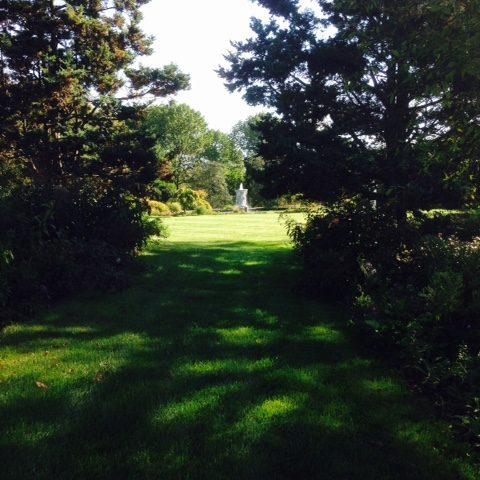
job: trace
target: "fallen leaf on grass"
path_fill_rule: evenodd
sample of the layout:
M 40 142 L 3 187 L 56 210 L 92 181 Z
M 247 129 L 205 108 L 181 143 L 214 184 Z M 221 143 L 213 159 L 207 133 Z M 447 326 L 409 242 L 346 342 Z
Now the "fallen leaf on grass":
M 45 384 L 39 381 L 35 381 L 36 385 L 39 389 L 46 390 L 48 389 L 48 386 Z

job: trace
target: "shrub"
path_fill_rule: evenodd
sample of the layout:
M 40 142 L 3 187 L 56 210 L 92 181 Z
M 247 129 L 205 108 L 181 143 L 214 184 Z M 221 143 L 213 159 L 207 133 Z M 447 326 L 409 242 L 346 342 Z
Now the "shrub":
M 208 215 L 213 213 L 213 209 L 208 202 L 204 200 L 200 200 L 197 205 L 195 212 L 198 215 Z
M 290 211 L 304 211 L 308 209 L 309 203 L 302 194 L 291 194 L 289 195 L 284 195 L 277 200 L 277 208 Z
M 149 194 L 152 199 L 161 202 L 165 203 L 175 198 L 177 194 L 178 190 L 175 184 L 173 183 L 157 179 L 151 185 L 149 189 Z
M 197 197 L 195 210 L 197 215 L 204 215 L 211 214 L 213 213 L 213 209 L 207 199 L 208 195 L 208 193 L 202 190 L 197 190 L 199 191 L 195 191 L 196 197 Z
M 126 279 L 125 268 L 150 234 L 163 234 L 157 224 L 147 220 L 144 215 L 144 208 L 140 201 L 126 195 L 120 195 L 98 180 L 86 180 L 67 186 L 41 185 L 19 186 L 0 201 L 0 307 L 0 323 L 7 323 L 14 315 L 29 311 L 38 303 L 54 300 L 80 289 L 113 288 L 124 283 Z
M 178 193 L 177 197 L 182 207 L 186 211 L 188 210 L 193 211 L 197 214 L 208 214 L 213 212 L 213 208 L 207 200 L 208 194 L 205 190 L 192 190 L 188 188 L 183 188 Z
M 149 209 L 150 214 L 154 216 L 171 216 L 172 212 L 169 206 L 163 202 L 159 202 L 155 200 L 147 200 L 147 202 Z
M 457 212 L 451 214 L 432 212 L 414 215 L 399 228 L 398 221 L 373 208 L 369 202 L 357 198 L 344 201 L 310 214 L 305 226 L 289 223 L 289 231 L 304 262 L 306 286 L 330 297 L 340 298 L 352 307 L 353 324 L 376 341 L 377 346 L 389 347 L 386 353 L 390 359 L 393 353 L 407 374 L 412 385 L 428 393 L 445 414 L 480 439 L 480 288 L 480 238 L 472 237 L 477 214 Z M 458 226 L 461 238 L 453 235 Z
M 194 210 L 196 206 L 197 196 L 194 190 L 187 188 L 183 188 L 178 191 L 176 198 L 182 207 L 184 211 L 190 210 Z
M 290 222 L 288 226 L 290 235 L 304 262 L 306 275 L 305 286 L 309 289 L 338 298 L 350 298 L 356 293 L 363 277 L 369 273 L 386 267 L 392 264 L 402 239 L 393 223 L 393 219 L 387 214 L 375 209 L 369 201 L 358 198 L 351 198 L 327 207 L 319 207 L 308 212 L 306 225 L 300 225 Z M 403 236 L 410 236 L 409 232 L 404 232 Z
M 175 201 L 169 201 L 167 204 L 168 207 L 173 215 L 176 215 L 182 213 L 182 207 L 180 203 Z

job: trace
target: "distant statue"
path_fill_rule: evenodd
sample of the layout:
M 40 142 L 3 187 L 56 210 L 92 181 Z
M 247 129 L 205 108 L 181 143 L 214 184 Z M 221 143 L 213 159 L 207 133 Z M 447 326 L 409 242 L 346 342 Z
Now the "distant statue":
M 244 189 L 243 184 L 242 182 L 239 188 L 236 192 L 236 207 L 240 209 L 248 212 L 249 208 L 248 203 L 248 189 Z

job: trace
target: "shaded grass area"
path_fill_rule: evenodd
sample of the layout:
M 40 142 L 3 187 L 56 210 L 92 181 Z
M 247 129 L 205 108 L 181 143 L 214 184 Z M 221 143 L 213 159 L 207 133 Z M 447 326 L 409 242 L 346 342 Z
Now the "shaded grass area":
M 369 357 L 343 330 L 344 319 L 336 310 L 296 294 L 294 287 L 299 274 L 277 214 L 174 218 L 167 220 L 173 237 L 167 242 L 152 242 L 143 259 L 148 268 L 130 289 L 123 292 L 78 298 L 35 319 L 30 324 L 9 327 L 1 337 L 0 364 L 0 478 L 5 479 L 341 479 L 476 479 L 479 472 L 464 445 L 453 442 L 445 424 L 434 419 L 426 405 L 410 395 L 394 375 Z

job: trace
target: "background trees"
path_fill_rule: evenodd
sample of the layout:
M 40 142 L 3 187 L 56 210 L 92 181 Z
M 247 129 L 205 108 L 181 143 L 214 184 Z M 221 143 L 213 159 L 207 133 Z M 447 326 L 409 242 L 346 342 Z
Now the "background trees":
M 265 199 L 263 194 L 264 186 L 268 182 L 265 173 L 265 161 L 260 155 L 260 149 L 262 142 L 262 138 L 259 127 L 265 117 L 260 113 L 236 124 L 233 128 L 230 136 L 239 149 L 242 151 L 245 161 L 245 180 L 248 187 L 250 200 L 253 205 L 259 206 L 265 204 Z
M 233 194 L 245 177 L 245 162 L 242 153 L 231 138 L 226 134 L 220 131 L 211 131 L 207 148 L 204 152 L 204 156 L 208 161 L 217 163 L 223 166 L 229 191 Z
M 223 207 L 231 203 L 233 194 L 245 177 L 245 162 L 242 152 L 228 135 L 220 131 L 210 130 L 202 114 L 183 104 L 171 103 L 167 105 L 149 107 L 144 127 L 147 136 L 154 140 L 158 164 L 157 175 L 163 181 L 172 182 L 177 190 L 182 187 L 189 187 L 206 191 L 209 195 L 209 199 L 215 207 Z
M 145 124 L 147 133 L 154 138 L 157 160 L 162 169 L 164 178 L 171 179 L 178 189 L 186 180 L 189 172 L 197 162 L 207 147 L 209 141 L 207 123 L 201 114 L 184 104 L 172 103 L 168 105 L 150 107 Z

